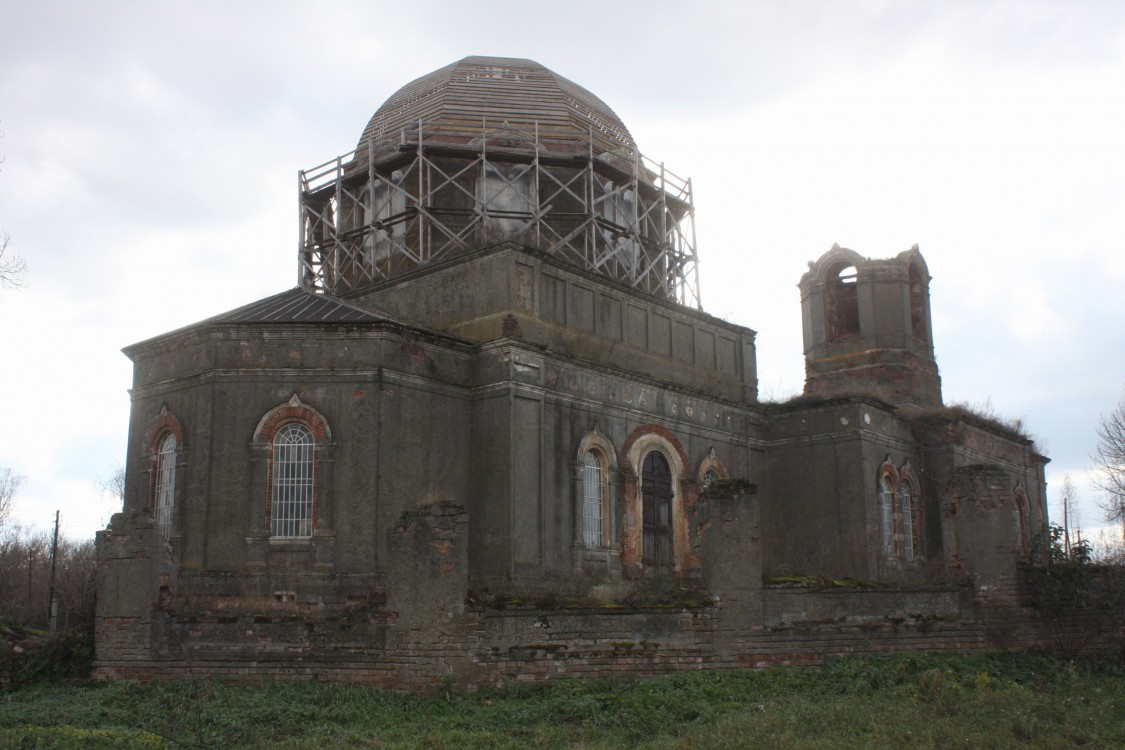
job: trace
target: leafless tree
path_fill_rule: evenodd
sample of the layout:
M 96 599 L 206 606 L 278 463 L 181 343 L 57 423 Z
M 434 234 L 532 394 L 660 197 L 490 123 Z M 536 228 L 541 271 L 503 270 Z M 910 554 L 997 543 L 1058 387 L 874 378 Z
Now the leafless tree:
M 0 227 L 0 289 L 15 289 L 24 285 L 24 276 L 29 269 L 25 259 L 11 251 L 11 236 Z M 0 164 L 3 164 L 4 157 L 0 155 Z M 4 133 L 0 131 L 0 138 Z
M 48 626 L 48 592 L 51 582 L 51 536 L 46 532 L 34 532 L 14 525 L 0 532 L 0 619 L 31 627 L 44 628 Z M 59 628 L 89 628 L 93 621 L 96 571 L 96 554 L 93 539 L 75 540 L 64 538 L 59 543 L 54 584 Z
M 4 527 L 10 513 L 14 498 L 19 489 L 25 481 L 25 477 L 14 472 L 9 468 L 2 468 L 0 472 L 0 530 Z
M 1102 416 L 1097 430 L 1098 444 L 1093 457 L 1094 484 L 1104 493 L 1098 504 L 1103 511 L 1107 521 L 1119 523 L 1125 539 L 1125 398 L 1108 414 Z
M 49 582 L 50 560 L 50 537 L 45 533 L 32 533 L 15 524 L 0 533 L 0 617 L 22 625 L 42 628 L 47 626 L 47 603 L 46 598 Z
M 123 502 L 125 494 L 125 469 L 122 465 L 115 468 L 110 476 L 105 478 L 99 478 L 96 483 L 96 487 L 105 495 L 109 495 Z
M 24 286 L 23 276 L 28 271 L 28 266 L 25 260 L 17 254 L 10 252 L 11 236 L 0 228 L 0 289 L 14 289 Z
M 59 614 L 59 626 L 64 629 L 89 627 L 93 622 L 96 582 L 96 551 L 93 539 L 75 540 L 67 539 L 60 542 L 55 590 Z

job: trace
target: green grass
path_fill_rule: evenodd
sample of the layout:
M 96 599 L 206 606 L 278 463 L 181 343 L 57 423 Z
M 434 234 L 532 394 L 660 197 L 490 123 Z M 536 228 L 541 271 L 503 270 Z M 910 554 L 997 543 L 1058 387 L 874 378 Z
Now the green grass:
M 1125 666 L 1118 662 L 1072 663 L 1032 654 L 993 654 L 979 657 L 904 656 L 837 660 L 822 668 L 777 668 L 761 671 L 684 673 L 645 680 L 563 682 L 495 692 L 406 695 L 358 687 L 301 683 L 269 683 L 251 687 L 208 683 L 140 685 L 132 683 L 43 684 L 0 694 L 0 748 L 180 748 L 184 747 L 357 748 L 652 748 L 953 748 L 1116 748 L 1125 747 Z

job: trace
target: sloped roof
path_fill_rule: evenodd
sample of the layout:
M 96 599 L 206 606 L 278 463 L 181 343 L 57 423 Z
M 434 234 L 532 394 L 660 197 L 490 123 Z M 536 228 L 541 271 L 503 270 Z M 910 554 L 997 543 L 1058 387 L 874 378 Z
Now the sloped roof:
M 388 320 L 330 296 L 310 292 L 298 287 L 257 301 L 231 311 L 213 317 L 204 322 L 213 323 L 311 323 L 334 322 L 380 322 Z
M 122 351 L 132 359 L 133 354 L 161 341 L 166 341 L 175 336 L 219 324 L 262 324 L 341 323 L 346 324 L 369 323 L 389 323 L 401 326 L 394 320 L 368 312 L 348 303 L 326 295 L 313 293 L 300 288 L 294 288 L 235 309 L 157 336 L 124 347 Z

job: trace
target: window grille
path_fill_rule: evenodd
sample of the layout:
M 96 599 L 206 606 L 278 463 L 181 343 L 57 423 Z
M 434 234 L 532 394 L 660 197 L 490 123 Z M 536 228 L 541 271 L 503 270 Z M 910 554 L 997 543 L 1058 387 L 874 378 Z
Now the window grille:
M 881 480 L 880 504 L 881 508 L 883 548 L 884 554 L 891 557 L 894 553 L 895 545 L 894 510 L 893 506 L 894 498 L 893 478 L 888 475 L 884 475 Z
M 913 560 L 914 554 L 913 544 L 914 538 L 912 507 L 912 493 L 908 482 L 903 481 L 899 493 L 899 503 L 901 508 L 902 530 L 902 549 L 903 559 L 907 561 Z
M 156 481 L 154 497 L 154 514 L 158 529 L 166 540 L 172 531 L 173 520 L 176 454 L 177 442 L 174 434 L 169 433 L 160 442 L 156 459 Z
M 315 443 L 311 431 L 302 424 L 291 423 L 282 427 L 274 438 L 272 464 L 271 535 L 275 537 L 310 537 L 312 529 L 313 489 L 313 460 Z
M 583 489 L 583 537 L 585 546 L 593 548 L 603 546 L 603 483 L 602 479 L 603 471 L 601 463 L 597 456 L 591 452 L 587 452 L 584 457 L 582 469 Z

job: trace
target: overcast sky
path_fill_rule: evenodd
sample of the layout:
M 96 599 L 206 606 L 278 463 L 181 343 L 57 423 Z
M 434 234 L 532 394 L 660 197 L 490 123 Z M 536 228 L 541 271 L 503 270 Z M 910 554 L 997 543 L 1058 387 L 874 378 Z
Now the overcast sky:
M 369 117 L 397 87 L 470 54 L 532 58 L 592 91 L 619 113 L 645 154 L 694 181 L 704 309 L 759 331 L 760 397 L 777 400 L 800 392 L 804 375 L 797 282 L 808 264 L 836 243 L 870 257 L 889 257 L 918 243 L 930 268 L 934 338 L 947 402 L 971 402 L 1023 420 L 1048 455 L 1051 496 L 1069 472 L 1079 486 L 1085 528 L 1102 524 L 1085 477 L 1099 416 L 1122 399 L 1125 377 L 1125 1 L 869 2 L 531 2 L 76 2 L 0 0 L 0 224 L 31 267 L 25 290 L 0 293 L 0 387 L 7 421 L 0 433 L 0 464 L 28 477 L 15 509 L 23 524 L 46 529 L 60 508 L 66 533 L 92 535 L 118 506 L 94 487 L 124 462 L 131 367 L 120 348 L 290 287 L 296 283 L 296 172 L 353 149 Z

